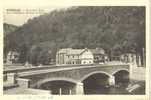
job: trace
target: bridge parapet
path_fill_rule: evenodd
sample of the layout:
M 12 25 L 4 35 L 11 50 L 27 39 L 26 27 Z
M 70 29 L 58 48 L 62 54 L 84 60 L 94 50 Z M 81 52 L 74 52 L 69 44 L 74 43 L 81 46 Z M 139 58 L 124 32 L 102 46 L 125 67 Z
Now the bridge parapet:
M 99 64 L 101 65 L 81 66 L 69 67 L 69 66 L 65 68 L 48 69 L 32 71 L 24 72 L 19 73 L 19 79 L 18 77 L 17 81 L 19 85 L 19 86 L 26 89 L 27 88 L 37 88 L 41 86 L 43 84 L 48 82 L 59 81 L 64 81 L 69 82 L 75 84 L 75 86 L 72 91 L 77 94 L 83 94 L 83 84 L 84 80 L 91 76 L 95 74 L 103 74 L 109 77 L 108 78 L 109 85 L 114 85 L 115 83 L 115 79 L 114 74 L 122 70 L 124 70 L 128 72 L 130 71 L 129 65 L 125 64 L 121 65 L 121 64 L 116 65 L 112 65 L 106 64 L 103 65 Z

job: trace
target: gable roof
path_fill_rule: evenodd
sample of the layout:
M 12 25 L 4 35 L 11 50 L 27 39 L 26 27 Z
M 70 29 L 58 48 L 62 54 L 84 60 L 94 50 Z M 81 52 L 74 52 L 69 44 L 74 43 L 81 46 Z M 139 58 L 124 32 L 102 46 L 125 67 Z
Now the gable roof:
M 70 51 L 69 49 L 68 55 L 79 55 L 86 49 L 71 49 Z
M 89 50 L 87 48 L 83 49 L 76 49 L 68 48 L 64 48 L 66 49 L 61 49 L 57 52 L 60 53 L 66 53 L 68 55 L 80 55 L 87 50 Z
M 70 49 L 73 49 L 71 48 L 63 48 L 65 49 L 61 49 L 57 52 L 60 53 L 65 53 L 69 52 Z
M 94 49 L 90 49 L 93 54 L 103 54 L 104 55 L 105 54 L 105 50 L 101 48 L 98 48 Z

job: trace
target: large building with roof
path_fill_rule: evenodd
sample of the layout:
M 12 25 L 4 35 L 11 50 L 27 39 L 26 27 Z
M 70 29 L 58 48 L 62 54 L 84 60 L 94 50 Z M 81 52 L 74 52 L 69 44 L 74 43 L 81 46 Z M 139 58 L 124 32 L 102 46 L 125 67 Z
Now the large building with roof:
M 63 48 L 65 49 L 61 49 L 57 52 L 56 57 L 56 63 L 57 65 L 68 64 L 90 64 L 99 63 L 103 63 L 108 60 L 108 56 L 105 53 L 104 49 L 100 48 L 92 49 L 86 49 L 88 48 L 82 49 L 77 49 L 67 48 Z
M 56 57 L 56 64 L 60 64 L 58 65 L 63 64 L 93 64 L 94 63 L 93 60 L 94 60 L 93 53 L 88 49 L 87 48 L 83 49 L 79 49 L 65 48 L 66 49 L 61 49 L 57 52 Z

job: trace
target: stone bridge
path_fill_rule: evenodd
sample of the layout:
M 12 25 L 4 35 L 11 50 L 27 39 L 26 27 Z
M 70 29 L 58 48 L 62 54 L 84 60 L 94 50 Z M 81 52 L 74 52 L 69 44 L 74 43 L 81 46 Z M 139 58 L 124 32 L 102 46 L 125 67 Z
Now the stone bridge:
M 129 65 L 124 64 L 118 65 L 108 65 L 102 64 L 104 65 L 98 64 L 100 65 L 87 65 L 69 66 L 69 65 L 65 67 L 61 68 L 59 67 L 61 66 L 56 66 L 56 68 L 54 69 L 48 69 L 30 72 L 23 72 L 18 75 L 20 76 L 17 80 L 18 83 L 21 87 L 26 88 L 37 88 L 39 89 L 44 84 L 54 82 L 58 82 L 58 83 L 65 82 L 70 83 L 75 85 L 71 85 L 72 87 L 72 89 L 68 92 L 72 92 L 72 94 L 83 94 L 84 92 L 84 88 L 83 90 L 85 83 L 86 85 L 85 80 L 87 80 L 89 77 L 94 76 L 98 77 L 96 80 L 102 79 L 106 79 L 108 85 L 115 85 L 116 82 L 115 81 L 117 77 L 117 76 L 122 75 L 122 71 L 123 72 L 129 73 L 130 71 Z M 97 75 L 97 74 L 101 76 L 101 75 L 104 77 L 99 77 Z M 103 81 L 101 80 L 98 82 L 100 83 Z M 120 73 L 121 71 L 121 74 L 116 74 L 119 73 Z

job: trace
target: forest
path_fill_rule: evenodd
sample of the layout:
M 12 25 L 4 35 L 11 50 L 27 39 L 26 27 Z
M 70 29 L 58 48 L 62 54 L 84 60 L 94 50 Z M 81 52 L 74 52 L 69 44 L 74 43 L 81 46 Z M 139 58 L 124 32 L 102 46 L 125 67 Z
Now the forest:
M 134 53 L 142 56 L 142 49 L 145 48 L 145 7 L 137 6 L 79 6 L 74 6 L 76 7 L 71 7 L 57 10 L 53 10 L 52 12 L 44 14 L 29 20 L 24 24 L 14 29 L 9 31 L 9 28 L 6 28 L 6 23 L 4 23 L 4 33 L 8 33 L 4 35 L 4 56 L 6 56 L 9 51 L 16 51 L 20 53 L 20 57 L 19 62 L 24 63 L 27 61 L 33 64 L 49 64 L 50 60 L 55 59 L 56 53 L 58 49 L 65 48 L 88 48 L 92 49 L 101 47 L 105 50 L 109 57 L 118 56 L 123 53 Z

